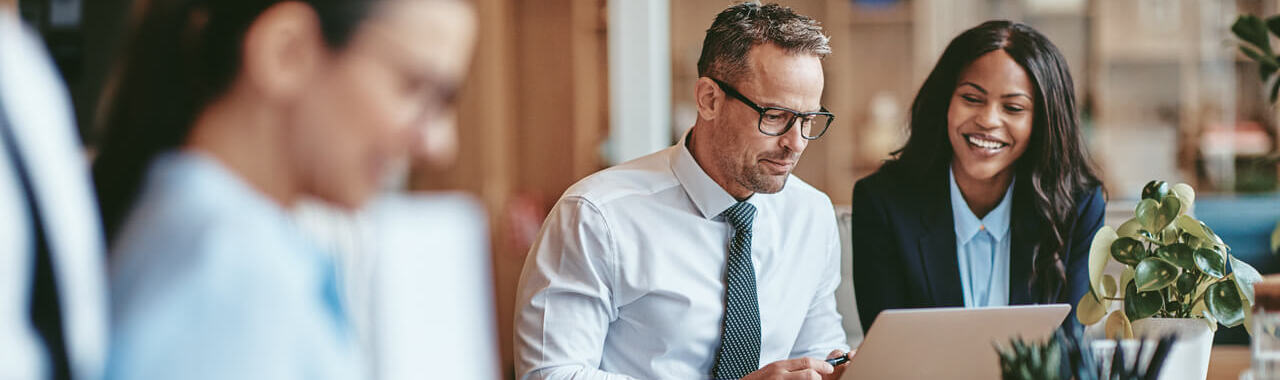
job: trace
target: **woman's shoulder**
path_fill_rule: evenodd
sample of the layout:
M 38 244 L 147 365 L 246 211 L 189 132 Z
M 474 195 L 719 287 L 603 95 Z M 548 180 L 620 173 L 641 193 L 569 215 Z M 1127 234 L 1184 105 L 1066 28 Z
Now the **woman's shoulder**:
M 1106 194 L 1102 184 L 1092 184 L 1082 188 L 1075 192 L 1074 197 L 1075 201 L 1075 210 L 1077 214 L 1083 217 L 1100 217 L 1104 214 L 1106 205 Z
M 121 231 L 111 250 L 111 278 L 113 285 L 120 285 L 117 291 L 150 286 L 175 286 L 179 283 L 218 283 L 220 279 L 234 279 L 241 282 L 263 282 L 283 281 L 309 255 L 302 241 L 288 237 L 286 226 L 274 226 L 262 220 L 250 221 L 251 217 L 237 220 L 216 214 L 192 214 L 178 215 L 172 211 L 136 215 Z
M 133 289 L 137 286 L 162 286 L 166 283 L 225 277 L 235 277 L 242 281 L 278 279 L 295 264 L 307 260 L 310 248 L 293 225 L 284 210 L 270 202 L 258 199 L 252 193 L 196 173 L 153 173 L 149 183 L 113 240 L 110 256 L 113 287 L 122 290 Z
M 894 161 L 889 161 L 873 173 L 857 181 L 854 188 L 854 197 L 867 197 L 879 200 L 897 200 L 935 193 L 936 188 L 941 185 L 945 185 L 945 171 L 931 171 L 911 170 L 900 165 L 896 165 Z
M 862 194 L 879 197 L 883 196 L 891 189 L 903 187 L 901 180 L 895 171 L 885 167 L 881 167 L 871 174 L 864 177 L 856 181 L 854 189 L 855 194 Z
M 183 167 L 171 162 L 154 168 L 149 174 L 148 182 L 139 196 L 115 240 L 120 245 L 163 245 L 188 246 L 197 252 L 200 244 L 215 246 L 228 244 L 250 247 L 277 248 L 290 245 L 288 231 L 291 225 L 286 210 L 240 181 L 232 174 L 188 164 Z

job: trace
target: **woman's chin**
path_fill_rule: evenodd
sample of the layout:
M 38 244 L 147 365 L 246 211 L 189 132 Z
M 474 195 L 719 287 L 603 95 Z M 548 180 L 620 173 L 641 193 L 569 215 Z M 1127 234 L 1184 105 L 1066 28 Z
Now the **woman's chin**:
M 990 181 L 999 179 L 1009 166 L 993 160 L 983 160 L 979 162 L 960 162 L 955 169 L 958 171 L 957 175 L 962 175 L 976 181 Z

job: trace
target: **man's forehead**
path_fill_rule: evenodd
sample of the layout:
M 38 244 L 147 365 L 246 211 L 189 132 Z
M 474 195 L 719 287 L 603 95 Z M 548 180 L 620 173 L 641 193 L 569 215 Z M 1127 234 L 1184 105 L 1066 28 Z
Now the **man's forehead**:
M 795 54 L 783 52 L 785 54 L 777 55 L 767 53 L 753 59 L 750 65 L 750 70 L 742 82 L 742 87 L 757 96 L 760 105 L 782 107 L 806 111 L 817 111 L 820 107 L 820 100 L 824 85 L 824 76 L 821 61 L 816 55 L 801 53 Z

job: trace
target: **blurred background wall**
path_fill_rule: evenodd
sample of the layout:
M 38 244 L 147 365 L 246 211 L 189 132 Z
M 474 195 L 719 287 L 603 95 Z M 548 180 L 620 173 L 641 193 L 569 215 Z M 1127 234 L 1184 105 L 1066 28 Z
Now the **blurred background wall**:
M 1276 108 L 1267 102 L 1257 65 L 1239 54 L 1228 27 L 1239 13 L 1269 16 L 1280 10 L 1280 0 L 782 0 L 786 4 L 821 21 L 832 38 L 833 54 L 827 59 L 824 104 L 838 116 L 832 130 L 808 148 L 795 173 L 828 194 L 836 204 L 848 204 L 855 181 L 871 172 L 903 141 L 906 111 L 916 90 L 946 44 L 957 33 L 987 19 L 1004 18 L 1025 22 L 1042 31 L 1063 51 L 1071 66 L 1089 148 L 1110 193 L 1109 224 L 1115 225 L 1131 211 L 1142 185 L 1152 179 L 1191 183 L 1200 193 L 1197 213 L 1232 245 L 1235 253 L 1265 272 L 1280 271 L 1264 240 L 1279 219 Z M 476 194 L 488 207 L 491 223 L 495 287 L 504 371 L 510 374 L 511 318 L 515 287 L 525 255 L 549 207 L 564 189 L 589 173 L 672 143 L 694 122 L 692 90 L 704 30 L 729 0 L 475 0 L 482 29 L 469 83 L 465 86 L 458 115 L 461 150 L 456 164 L 449 168 L 416 167 L 410 187 L 417 190 L 460 189 Z M 137 4 L 129 0 L 22 0 L 17 3 L 25 19 L 43 34 L 72 92 L 87 152 L 91 153 L 101 90 L 111 85 L 112 67 Z

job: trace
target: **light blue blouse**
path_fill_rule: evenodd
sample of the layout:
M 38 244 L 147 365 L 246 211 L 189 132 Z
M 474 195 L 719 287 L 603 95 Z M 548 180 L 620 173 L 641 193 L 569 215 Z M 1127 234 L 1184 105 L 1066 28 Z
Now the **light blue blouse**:
M 112 250 L 110 268 L 113 321 L 107 379 L 352 379 L 365 377 L 355 337 L 339 297 L 334 257 L 311 246 L 290 220 L 285 210 L 206 155 L 184 151 L 161 155 L 149 169 L 147 181 Z
M 971 210 L 956 183 L 954 171 L 950 170 L 950 194 L 956 237 L 957 256 L 966 307 L 1007 306 L 1009 297 L 1009 264 L 1011 245 L 1010 223 L 1011 215 L 1012 184 L 1008 189 L 999 204 L 983 218 L 979 219 Z

